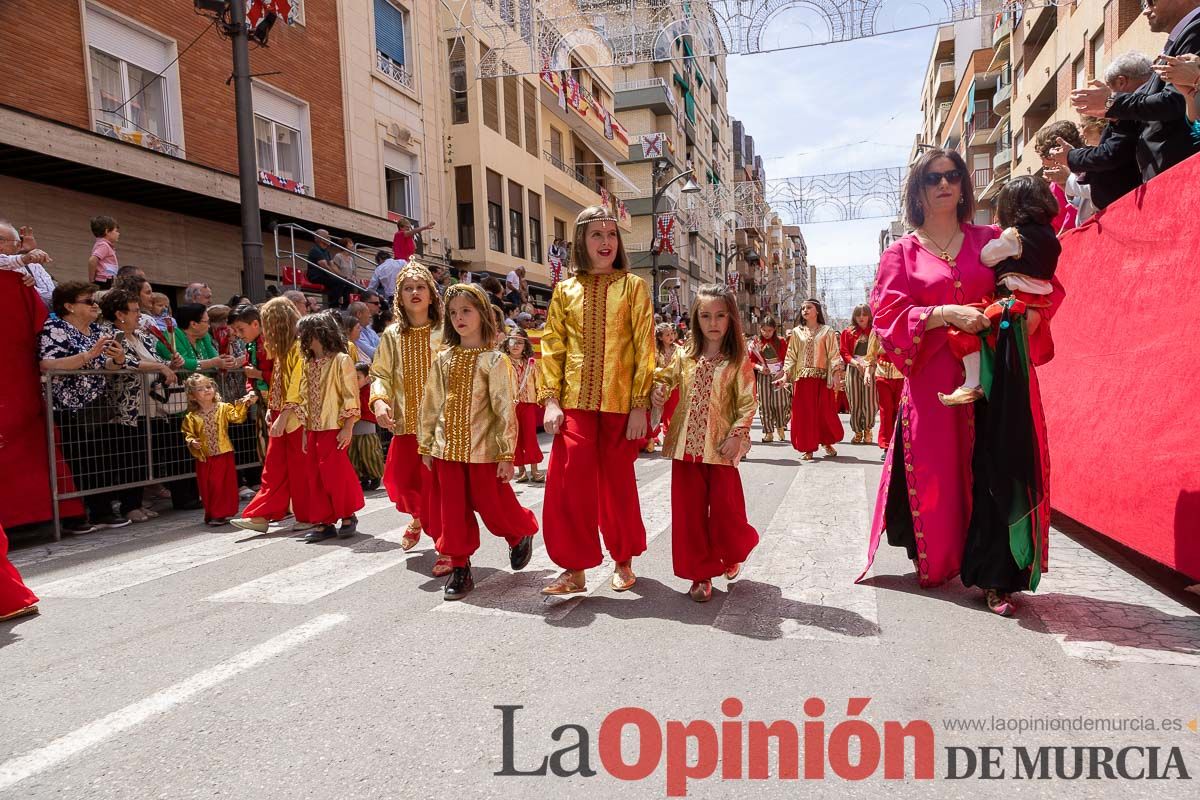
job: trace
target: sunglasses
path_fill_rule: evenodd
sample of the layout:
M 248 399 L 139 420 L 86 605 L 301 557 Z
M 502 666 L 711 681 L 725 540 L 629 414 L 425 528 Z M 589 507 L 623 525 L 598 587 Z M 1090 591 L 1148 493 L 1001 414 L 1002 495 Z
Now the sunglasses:
M 84 299 L 79 299 L 72 301 L 74 305 L 75 304 L 82 304 L 92 306 L 97 306 L 98 302 L 94 299 L 89 297 Z
M 935 187 L 939 185 L 944 178 L 949 185 L 958 185 L 961 181 L 964 173 L 959 169 L 954 169 L 943 172 L 927 172 L 923 180 L 925 185 L 929 187 Z

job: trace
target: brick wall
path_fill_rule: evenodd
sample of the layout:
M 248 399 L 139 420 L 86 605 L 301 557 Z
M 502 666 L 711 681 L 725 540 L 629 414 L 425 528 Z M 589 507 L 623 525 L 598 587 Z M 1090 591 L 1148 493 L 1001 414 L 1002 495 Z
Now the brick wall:
M 305 26 L 275 26 L 269 48 L 251 48 L 251 70 L 253 74 L 275 73 L 260 80 L 309 103 L 315 192 L 318 198 L 346 206 L 348 202 L 340 58 L 337 28 L 337 0 L 305 0 Z M 85 129 L 89 127 L 89 94 L 84 72 L 84 46 L 79 4 L 73 0 L 7 0 L 0 4 L 0 52 L 32 54 L 13 63 L 19 64 L 0 84 L 0 102 Z M 187 160 L 236 174 L 237 166 L 233 87 L 224 85 L 232 70 L 230 43 L 213 29 L 178 60 Z M 100 4 L 176 41 L 181 52 L 209 23 L 194 13 L 191 0 L 105 0 Z

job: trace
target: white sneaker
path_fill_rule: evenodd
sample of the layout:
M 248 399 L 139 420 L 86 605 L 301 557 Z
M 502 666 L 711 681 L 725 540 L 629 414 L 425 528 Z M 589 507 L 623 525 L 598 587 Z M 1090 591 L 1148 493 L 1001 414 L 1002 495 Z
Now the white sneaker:
M 242 529 L 262 533 L 266 533 L 269 529 L 269 523 L 265 520 L 258 520 L 251 518 L 236 518 L 229 521 L 233 526 Z

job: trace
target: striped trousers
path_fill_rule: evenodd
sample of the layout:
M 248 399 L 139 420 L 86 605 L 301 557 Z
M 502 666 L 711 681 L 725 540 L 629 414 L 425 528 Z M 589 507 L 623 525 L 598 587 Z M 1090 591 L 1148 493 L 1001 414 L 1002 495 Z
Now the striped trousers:
M 779 387 L 774 386 L 772 381 L 775 376 L 770 373 L 756 373 L 757 389 L 759 404 L 759 413 L 764 433 L 773 433 L 787 426 L 790 418 L 792 401 L 792 388 L 789 382 Z
M 866 372 L 853 364 L 847 364 L 845 384 L 850 415 L 851 429 L 856 434 L 869 432 L 874 428 L 875 422 L 877 402 L 875 386 L 867 380 Z

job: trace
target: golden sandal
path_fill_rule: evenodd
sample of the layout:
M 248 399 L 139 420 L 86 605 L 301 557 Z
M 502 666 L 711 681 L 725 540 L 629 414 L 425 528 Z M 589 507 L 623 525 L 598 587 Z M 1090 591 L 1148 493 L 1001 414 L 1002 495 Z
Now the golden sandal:
M 631 562 L 626 562 L 624 568 L 619 562 L 615 567 L 610 582 L 611 588 L 617 592 L 623 592 L 628 590 L 634 586 L 637 579 L 632 570 Z M 628 573 L 628 579 L 622 574 L 623 570 Z
M 581 593 L 586 591 L 586 579 L 576 580 L 572 571 L 565 570 L 549 584 L 542 589 L 541 594 L 549 596 L 557 596 Z

